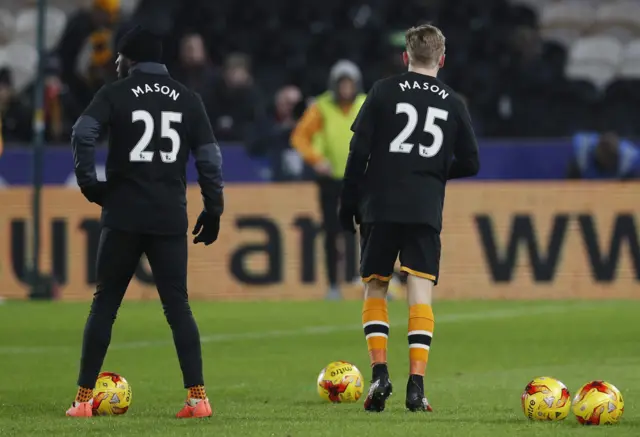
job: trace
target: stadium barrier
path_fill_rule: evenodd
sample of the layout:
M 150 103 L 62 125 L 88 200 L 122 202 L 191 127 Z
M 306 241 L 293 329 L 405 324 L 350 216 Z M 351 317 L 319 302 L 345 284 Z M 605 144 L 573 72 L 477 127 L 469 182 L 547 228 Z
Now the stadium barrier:
M 640 256 L 638 208 L 640 185 L 608 183 L 472 183 L 452 183 L 447 191 L 440 285 L 436 289 L 439 298 L 462 299 L 497 299 L 640 298 Z M 194 299 L 320 299 L 325 291 L 321 236 L 318 232 L 319 217 L 315 184 L 258 185 L 232 185 L 226 188 L 226 207 L 220 239 L 211 247 L 190 246 L 189 275 L 189 292 Z M 86 202 L 77 190 L 51 187 L 43 189 L 42 266 L 59 281 L 61 299 L 84 300 L 91 297 L 95 281 L 95 256 L 99 234 L 99 208 Z M 30 190 L 23 188 L 0 189 L 0 297 L 25 298 L 29 292 L 25 279 L 29 244 Z M 156 296 L 148 266 L 143 261 L 127 294 L 129 299 L 150 299 Z M 189 192 L 189 216 L 194 220 L 201 207 L 199 189 L 193 187 Z M 360 296 L 361 287 L 354 285 L 346 288 L 350 297 Z
M 499 140 L 480 140 L 479 146 L 481 166 L 480 172 L 476 179 L 491 180 L 534 180 L 565 179 L 567 167 L 573 155 L 573 144 L 569 138 L 522 140 L 513 139 Z M 221 143 L 221 150 L 223 158 L 225 182 L 257 183 L 270 181 L 270 159 L 256 157 L 249 154 L 245 146 L 237 143 Z M 24 170 L 32 168 L 33 150 L 29 144 L 6 144 L 0 163 L 0 177 L 10 186 L 28 186 L 32 184 L 32 173 Z M 71 149 L 68 144 L 50 144 L 44 149 L 42 182 L 47 185 L 76 185 L 74 170 L 74 161 Z M 98 147 L 95 155 L 98 177 L 104 176 L 104 167 L 108 151 L 106 147 Z M 197 183 L 197 171 L 191 162 L 187 167 L 186 177 L 188 182 Z

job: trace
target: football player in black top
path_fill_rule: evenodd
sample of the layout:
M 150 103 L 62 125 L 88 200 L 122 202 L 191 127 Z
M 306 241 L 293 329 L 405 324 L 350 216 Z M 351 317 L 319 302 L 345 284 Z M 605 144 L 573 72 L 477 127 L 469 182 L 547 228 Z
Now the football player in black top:
M 102 207 L 102 228 L 97 259 L 97 285 L 84 333 L 77 397 L 66 415 L 75 416 L 90 416 L 92 412 L 92 392 L 111 339 L 112 326 L 129 283 L 143 254 L 148 258 L 166 317 L 171 329 L 183 376 L 184 387 L 188 389 L 187 403 L 177 417 L 202 417 L 211 415 L 211 407 L 205 393 L 199 332 L 188 302 L 187 287 L 187 250 L 186 167 L 190 153 L 194 154 L 204 205 L 194 229 L 194 242 L 209 245 L 217 240 L 223 208 L 223 189 L 220 151 L 200 97 L 172 78 L 161 61 L 163 44 L 159 38 L 142 28 L 135 27 L 122 37 L 118 45 L 118 81 L 101 88 L 73 127 L 72 142 L 77 180 L 84 197 Z M 94 150 L 101 133 L 107 130 L 109 135 L 109 147 L 106 167 L 107 181 L 97 181 L 94 157 Z
M 425 396 L 423 383 L 433 332 L 432 290 L 438 279 L 440 252 L 440 237 L 445 188 L 447 179 L 474 176 L 479 170 L 478 149 L 469 114 L 460 97 L 436 77 L 445 60 L 445 38 L 439 29 L 429 24 L 408 29 L 406 36 L 406 51 L 403 55 L 409 72 L 379 81 L 373 86 L 352 128 L 354 132 L 344 177 L 339 216 L 344 228 L 355 233 L 355 224 L 360 224 L 361 246 L 361 275 L 365 284 L 365 299 L 362 318 L 372 366 L 372 383 L 365 404 L 365 410 L 382 411 L 392 388 L 388 373 L 386 352 L 389 329 L 386 294 L 398 254 L 402 270 L 409 275 L 407 281 L 409 313 L 408 341 L 410 354 L 410 374 L 407 386 L 406 407 L 412 411 L 432 411 Z

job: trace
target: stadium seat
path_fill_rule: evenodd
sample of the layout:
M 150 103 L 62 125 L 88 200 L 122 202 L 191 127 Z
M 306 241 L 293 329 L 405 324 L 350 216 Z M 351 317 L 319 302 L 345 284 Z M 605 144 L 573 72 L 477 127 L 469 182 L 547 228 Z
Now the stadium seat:
M 135 10 L 139 2 L 139 0 L 121 0 L 120 8 L 122 13 L 127 15 L 132 14 Z
M 612 112 L 615 117 L 620 119 L 620 123 L 623 124 L 624 120 L 633 124 L 636 130 L 640 130 L 640 124 L 637 123 L 637 112 L 636 108 L 640 105 L 640 79 L 617 79 L 607 87 L 601 107 L 606 108 L 606 113 Z
M 594 27 L 594 31 L 605 32 L 615 36 L 623 42 L 627 42 L 635 37 L 640 35 L 640 4 L 636 1 L 617 1 L 613 2 L 608 2 L 604 3 L 597 9 Z
M 509 20 L 513 25 L 514 27 L 521 26 L 525 26 L 533 28 L 537 28 L 539 23 L 538 22 L 538 14 L 535 9 L 525 5 L 516 5 L 511 7 L 509 13 Z
M 33 8 L 20 10 L 16 16 L 16 40 L 33 45 L 36 44 L 37 33 L 38 15 L 37 9 Z M 66 14 L 60 9 L 53 7 L 48 7 L 46 14 L 45 37 L 45 47 L 50 50 L 56 45 L 64 30 L 67 21 Z
M 621 63 L 618 74 L 622 78 L 640 78 L 640 39 L 635 39 L 626 45 L 623 50 Z
M 623 44 L 624 44 L 632 40 L 638 36 L 640 36 L 640 34 L 624 26 L 609 26 L 607 27 L 600 27 L 598 33 L 601 33 L 609 35 L 615 38 Z
M 18 41 L 14 41 L 14 42 L 4 47 L 4 51 L 6 55 L 6 61 L 10 67 L 18 67 L 24 69 L 35 69 L 37 65 L 38 57 L 36 49 L 31 45 Z
M 585 80 L 594 84 L 598 89 L 602 90 L 606 85 L 610 83 L 617 73 L 617 66 L 606 63 L 597 63 L 590 61 L 585 62 L 575 61 L 570 61 L 566 70 L 566 75 L 568 79 L 579 80 Z
M 16 41 L 11 44 L 4 47 L 4 64 L 12 71 L 14 84 L 15 88 L 19 91 L 23 90 L 32 80 L 35 75 L 38 58 L 37 50 L 32 46 L 21 42 Z
M 578 1 L 583 4 L 587 4 L 591 6 L 592 7 L 597 8 L 603 5 L 608 3 L 612 3 L 617 1 L 619 0 L 572 0 L 574 1 Z
M 558 93 L 554 97 L 554 104 L 550 109 L 549 117 L 553 119 L 556 129 L 555 135 L 567 135 L 579 130 L 589 129 L 592 125 L 597 109 L 597 104 L 601 95 L 600 91 L 591 81 L 579 80 L 568 80 L 558 89 Z
M 622 56 L 623 46 L 616 38 L 609 36 L 595 35 L 597 36 L 584 37 L 580 39 L 571 47 L 569 56 L 570 62 L 605 64 L 616 66 L 620 63 Z
M 13 37 L 15 29 L 15 19 L 12 13 L 8 10 L 4 9 L 0 9 L 0 45 L 9 43 Z
M 606 109 L 603 113 L 605 118 L 604 122 L 607 128 L 616 130 L 622 135 L 632 136 L 640 134 L 640 126 L 637 122 L 636 108 L 640 105 L 640 79 L 618 79 L 611 83 L 607 88 L 602 105 Z
M 53 7 L 61 10 L 67 14 L 72 13 L 78 9 L 79 5 L 77 0 L 47 0 L 47 4 L 49 7 Z
M 556 27 L 554 28 L 550 28 L 542 29 L 542 35 L 545 40 L 550 41 L 556 42 L 566 47 L 569 47 L 574 44 L 575 41 L 578 40 L 582 33 L 581 29 L 573 27 L 561 28 L 563 27 Z
M 539 13 L 541 11 L 550 4 L 555 2 L 555 0 L 514 0 L 510 3 L 515 6 L 526 6 Z
M 569 29 L 573 28 L 582 31 L 586 30 L 594 22 L 595 16 L 595 8 L 580 1 L 572 0 L 567 0 L 548 4 L 542 9 L 540 23 L 542 29 L 549 29 L 558 28 Z
M 623 101 L 633 103 L 637 106 L 640 105 L 640 79 L 617 79 L 608 85 L 606 90 L 605 97 L 606 102 L 611 103 Z M 635 116 L 637 111 L 632 111 L 632 115 Z
M 512 115 L 510 119 L 510 123 L 511 135 L 528 137 L 545 136 L 549 135 L 549 117 L 542 117 L 538 114 L 547 114 L 547 108 L 553 107 L 548 94 L 546 93 L 525 91 L 512 95 Z
M 623 60 L 628 60 L 632 59 L 636 60 L 640 60 L 640 39 L 636 39 L 631 41 L 624 47 L 623 52 Z
M 636 59 L 630 59 L 632 60 L 627 60 L 622 63 L 618 72 L 618 76 L 622 78 L 633 78 L 640 79 L 640 60 Z
M 590 4 L 574 0 L 564 0 L 566 1 L 546 2 L 540 13 L 540 26 L 543 37 L 547 40 L 558 42 L 568 47 L 572 45 L 592 24 L 595 18 L 595 8 Z

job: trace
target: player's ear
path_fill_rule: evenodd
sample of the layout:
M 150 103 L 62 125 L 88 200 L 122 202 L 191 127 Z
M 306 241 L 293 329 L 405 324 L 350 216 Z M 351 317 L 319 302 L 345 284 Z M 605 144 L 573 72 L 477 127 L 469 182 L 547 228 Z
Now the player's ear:
M 440 59 L 439 62 L 439 68 L 443 68 L 445 64 L 445 60 L 446 56 L 447 55 L 443 54 Z
M 404 51 L 402 55 L 403 62 L 406 67 L 410 66 L 409 65 L 409 57 L 408 52 Z

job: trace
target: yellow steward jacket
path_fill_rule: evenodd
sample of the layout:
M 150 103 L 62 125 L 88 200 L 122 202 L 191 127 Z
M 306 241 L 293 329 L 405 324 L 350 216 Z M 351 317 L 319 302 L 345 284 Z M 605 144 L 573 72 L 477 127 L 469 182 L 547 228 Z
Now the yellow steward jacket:
M 336 103 L 331 92 L 324 92 L 305 112 L 291 135 L 291 144 L 309 165 L 314 165 L 321 161 L 326 160 L 330 163 L 333 177 L 339 179 L 343 177 L 349 150 L 349 144 L 352 136 L 351 127 L 360 109 L 366 98 L 366 94 L 358 94 L 352 103 L 341 105 Z

